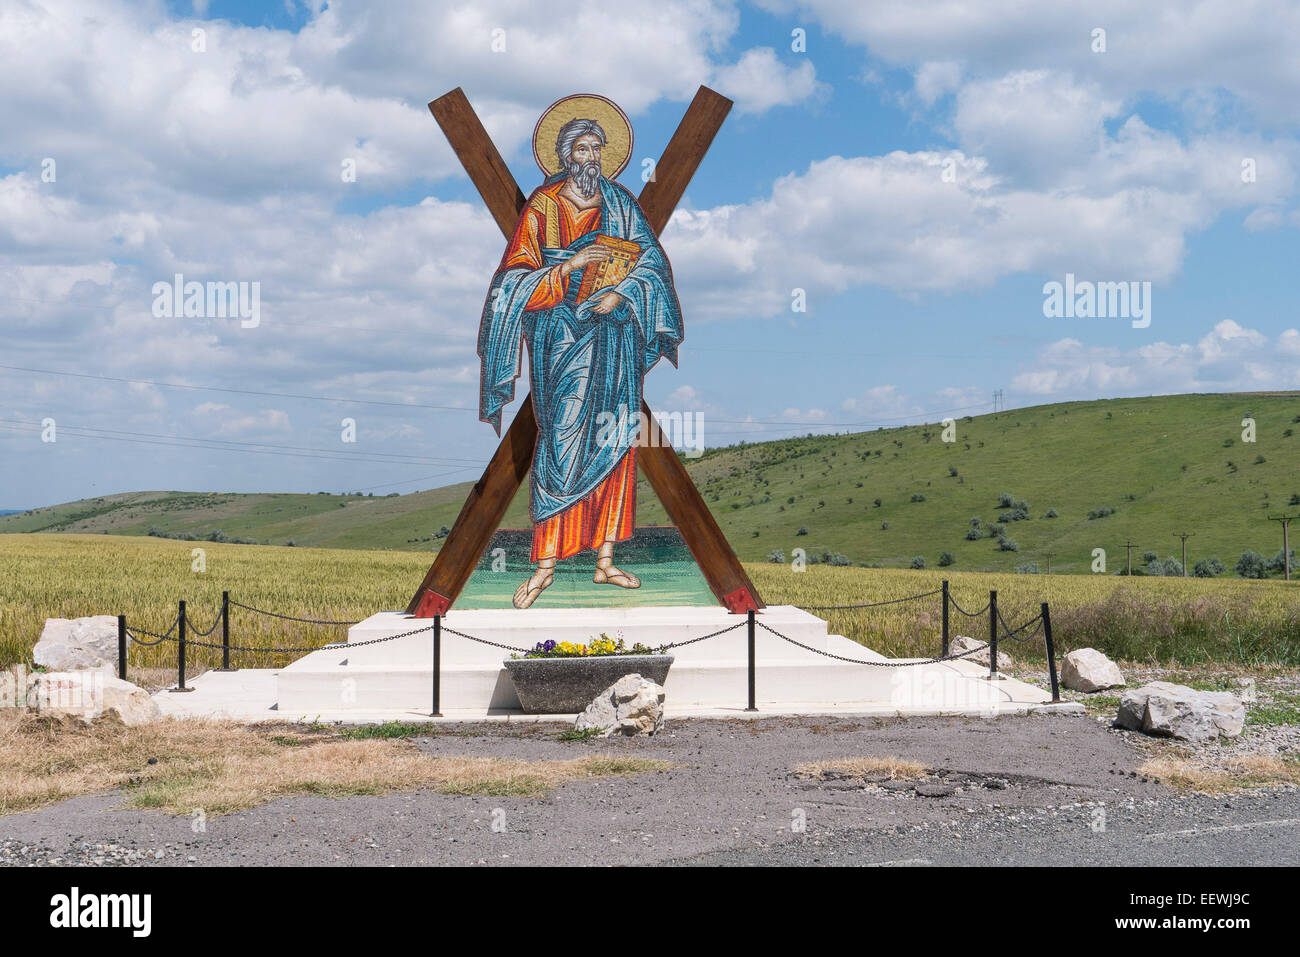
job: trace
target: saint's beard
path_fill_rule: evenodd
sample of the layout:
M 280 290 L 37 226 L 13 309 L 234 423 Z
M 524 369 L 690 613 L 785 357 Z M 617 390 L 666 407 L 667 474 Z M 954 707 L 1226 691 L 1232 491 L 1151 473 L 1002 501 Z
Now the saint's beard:
M 568 165 L 568 172 L 569 178 L 577 191 L 583 196 L 587 198 L 594 196 L 599 185 L 600 169 L 600 162 L 592 160 L 584 164 L 572 160 Z

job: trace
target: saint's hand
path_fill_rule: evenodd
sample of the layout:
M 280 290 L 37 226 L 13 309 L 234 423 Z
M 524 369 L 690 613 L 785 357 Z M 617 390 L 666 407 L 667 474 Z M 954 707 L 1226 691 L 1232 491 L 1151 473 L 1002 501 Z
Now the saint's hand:
M 601 262 L 609 258 L 610 254 L 607 250 L 589 247 L 578 252 L 563 264 L 562 271 L 566 278 L 571 272 L 582 268 L 590 264 Z
M 622 301 L 622 296 L 615 292 L 611 291 L 606 293 L 598 299 L 593 307 L 593 311 L 599 315 L 605 315 L 609 313 L 619 306 Z

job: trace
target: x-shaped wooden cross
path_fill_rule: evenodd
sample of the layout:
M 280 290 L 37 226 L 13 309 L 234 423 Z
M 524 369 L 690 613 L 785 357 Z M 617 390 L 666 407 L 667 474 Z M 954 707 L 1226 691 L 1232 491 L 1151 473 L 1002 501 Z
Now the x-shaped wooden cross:
M 529 470 L 537 439 L 537 426 L 531 396 L 525 398 L 480 480 L 473 487 L 452 529 L 408 607 L 407 613 L 424 618 L 445 613 L 463 589 Z M 716 597 L 734 614 L 765 606 L 673 448 L 665 440 L 643 445 L 637 454 L 640 467 L 682 536 Z M 427 104 L 507 241 L 512 236 L 527 201 L 460 87 Z M 707 87 L 700 87 L 664 152 L 653 176 L 637 199 L 655 234 L 661 233 L 733 103 Z M 664 434 L 643 400 L 642 411 L 651 435 Z

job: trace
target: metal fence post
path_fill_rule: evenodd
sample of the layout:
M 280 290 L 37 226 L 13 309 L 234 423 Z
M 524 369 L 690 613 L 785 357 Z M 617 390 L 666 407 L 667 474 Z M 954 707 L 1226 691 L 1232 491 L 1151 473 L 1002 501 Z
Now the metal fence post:
M 441 647 L 441 615 L 435 615 L 433 625 L 433 651 L 432 674 L 432 702 L 431 717 L 441 717 L 440 706 L 440 669 Z
M 186 634 L 187 630 L 186 609 L 186 601 L 181 599 L 179 603 L 178 628 L 178 687 L 169 690 L 175 692 L 188 692 L 194 690 L 186 687 Z
M 949 580 L 942 580 L 942 648 L 941 657 L 946 657 L 949 652 L 950 633 L 949 602 L 950 598 L 949 587 Z
M 989 607 L 990 611 L 989 668 L 990 677 L 996 676 L 997 672 L 998 619 L 997 590 L 990 590 L 990 598 Z
M 123 681 L 127 680 L 127 640 L 126 619 L 124 614 L 118 614 L 117 619 L 118 659 L 118 677 Z
M 756 638 L 755 631 L 756 625 L 755 610 L 751 608 L 747 612 L 748 650 L 748 701 L 747 712 L 756 712 L 756 669 L 755 650 Z
M 222 591 L 222 598 L 221 614 L 222 622 L 222 671 L 231 671 L 230 660 L 229 627 L 229 591 Z
M 1041 602 L 1041 609 L 1049 667 L 1049 672 L 1052 694 L 1052 701 L 1055 703 L 1060 701 L 1057 669 L 1056 665 L 1049 606 L 1047 602 Z

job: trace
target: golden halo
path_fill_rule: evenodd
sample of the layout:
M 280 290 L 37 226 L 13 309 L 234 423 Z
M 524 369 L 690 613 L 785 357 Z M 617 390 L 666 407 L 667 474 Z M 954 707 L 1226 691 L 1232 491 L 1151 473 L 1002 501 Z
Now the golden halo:
M 594 119 L 605 132 L 606 142 L 602 150 L 601 173 L 608 179 L 613 179 L 627 166 L 633 146 L 633 134 L 631 125 L 625 113 L 611 100 L 597 94 L 574 94 L 558 100 L 543 113 L 536 124 L 533 136 L 533 151 L 536 162 L 548 177 L 560 171 L 561 167 L 555 152 L 556 140 L 562 125 L 575 118 Z

